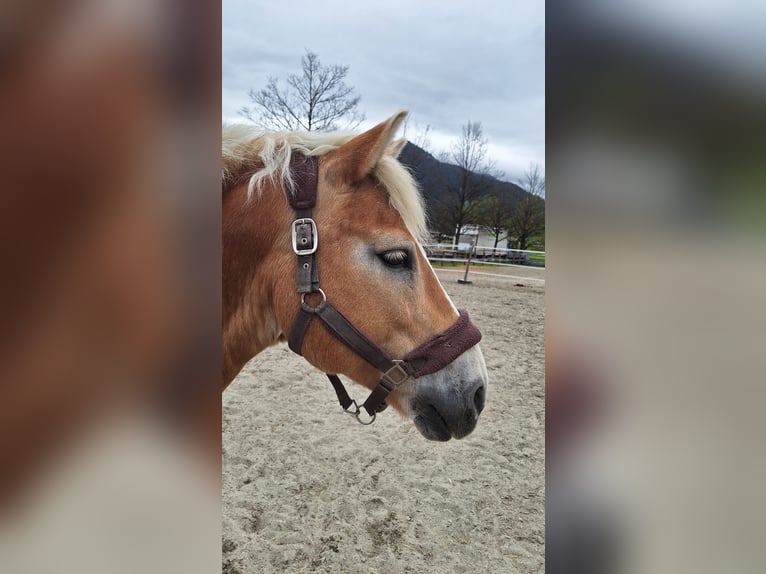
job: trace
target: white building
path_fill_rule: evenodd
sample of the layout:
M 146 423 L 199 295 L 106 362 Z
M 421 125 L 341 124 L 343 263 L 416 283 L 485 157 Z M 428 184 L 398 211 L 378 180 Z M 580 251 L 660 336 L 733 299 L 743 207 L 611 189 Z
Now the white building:
M 495 236 L 485 228 L 481 226 L 473 224 L 464 225 L 461 231 L 459 248 L 465 249 L 473 244 L 478 248 L 491 248 L 495 247 Z M 507 233 L 504 229 L 501 233 L 501 238 L 497 245 L 497 248 L 503 249 L 508 247 L 507 242 Z M 457 234 L 453 239 L 453 245 L 456 245 Z

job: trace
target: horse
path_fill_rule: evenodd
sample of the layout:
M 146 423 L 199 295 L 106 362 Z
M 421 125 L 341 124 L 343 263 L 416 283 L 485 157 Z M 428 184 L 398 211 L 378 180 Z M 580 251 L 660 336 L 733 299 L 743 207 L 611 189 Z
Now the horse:
M 313 366 L 328 373 L 342 407 L 366 424 L 387 406 L 412 420 L 425 439 L 444 441 L 465 437 L 473 431 L 485 404 L 489 377 L 478 341 L 482 336 L 463 310 L 459 312 L 442 287 L 421 246 L 427 236 L 424 202 L 411 173 L 398 159 L 407 139 L 393 140 L 408 111 L 404 110 L 363 133 L 270 132 L 243 125 L 225 126 L 222 131 L 222 390 L 226 389 L 247 362 L 268 347 L 286 341 Z M 363 406 L 350 398 L 336 375 L 341 374 L 373 392 Z

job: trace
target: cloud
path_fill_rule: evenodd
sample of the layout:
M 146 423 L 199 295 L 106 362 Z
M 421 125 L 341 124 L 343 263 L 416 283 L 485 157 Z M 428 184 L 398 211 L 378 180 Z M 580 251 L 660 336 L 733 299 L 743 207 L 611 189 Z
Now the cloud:
M 498 166 L 514 179 L 519 166 L 535 161 L 544 165 L 544 2 L 509 3 L 497 0 L 475 0 L 469 3 L 391 0 L 380 4 L 334 0 L 255 3 L 238 0 L 223 2 L 222 112 L 225 120 L 238 121 L 237 109 L 249 103 L 247 91 L 264 85 L 270 75 L 280 78 L 298 71 L 305 48 L 317 53 L 323 63 L 350 65 L 348 81 L 362 97 L 360 106 L 372 125 L 404 106 L 411 111 L 412 123 L 431 126 L 440 145 L 459 135 L 461 125 L 470 120 L 482 122 Z

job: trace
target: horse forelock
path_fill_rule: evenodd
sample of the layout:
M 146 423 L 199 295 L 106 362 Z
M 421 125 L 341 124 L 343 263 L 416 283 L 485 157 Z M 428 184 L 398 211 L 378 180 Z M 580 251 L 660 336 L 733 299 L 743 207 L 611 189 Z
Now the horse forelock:
M 222 188 L 224 192 L 238 184 L 248 180 L 247 200 L 258 199 L 267 182 L 274 186 L 280 184 L 286 193 L 294 193 L 294 184 L 289 166 L 292 153 L 299 153 L 310 156 L 321 156 L 341 146 L 353 138 L 356 134 L 341 132 L 326 133 L 310 132 L 273 132 L 261 130 L 252 126 L 234 125 L 224 127 L 222 133 Z M 428 235 L 424 204 L 416 183 L 409 170 L 392 156 L 383 156 L 376 165 L 374 175 L 388 192 L 390 204 L 401 216 L 406 227 L 419 242 L 424 242 Z
M 428 242 L 428 231 L 426 214 L 424 202 L 417 185 L 410 171 L 393 156 L 385 156 L 376 164 L 375 175 L 388 192 L 390 204 L 401 216 L 407 228 L 419 243 L 423 244 Z

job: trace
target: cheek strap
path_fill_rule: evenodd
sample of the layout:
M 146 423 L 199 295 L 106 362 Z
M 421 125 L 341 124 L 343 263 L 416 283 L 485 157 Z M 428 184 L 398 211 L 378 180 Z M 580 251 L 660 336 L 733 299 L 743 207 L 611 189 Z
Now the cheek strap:
M 385 399 L 391 391 L 410 380 L 439 371 L 481 340 L 481 333 L 471 321 L 466 310 L 459 310 L 459 318 L 453 325 L 443 332 L 434 336 L 411 352 L 402 360 L 392 359 L 384 350 L 358 330 L 347 318 L 330 303 L 324 299 L 317 307 L 311 307 L 304 302 L 293 324 L 288 341 L 290 349 L 300 355 L 307 330 L 313 316 L 318 317 L 327 330 L 362 358 L 382 373 L 380 381 L 362 406 L 371 418 L 386 407 Z M 337 375 L 328 374 L 342 408 L 347 410 L 356 403 L 349 396 Z M 358 405 L 356 414 L 358 419 L 359 409 Z

